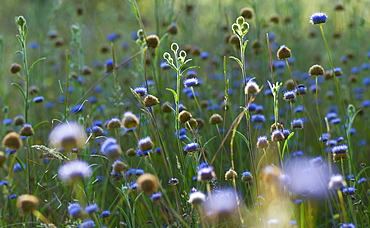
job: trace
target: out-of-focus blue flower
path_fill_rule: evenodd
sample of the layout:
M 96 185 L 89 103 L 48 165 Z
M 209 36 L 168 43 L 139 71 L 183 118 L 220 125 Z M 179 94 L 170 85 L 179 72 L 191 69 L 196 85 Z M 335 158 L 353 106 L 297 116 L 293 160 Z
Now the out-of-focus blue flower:
M 84 105 L 83 104 L 79 104 L 75 106 L 74 106 L 71 111 L 71 113 L 75 113 L 82 112 L 84 109 Z
M 94 203 L 95 204 L 91 204 L 85 207 L 85 211 L 88 213 L 92 213 L 97 211 L 99 209 L 98 205 Z
M 44 101 L 44 97 L 42 96 L 36 96 L 38 97 L 34 97 L 33 100 L 34 103 L 40 103 Z
M 40 46 L 35 42 L 30 42 L 29 44 L 29 48 L 32 49 L 36 49 Z
M 109 41 L 113 41 L 119 38 L 119 34 L 115 33 L 111 33 L 107 35 L 107 40 Z

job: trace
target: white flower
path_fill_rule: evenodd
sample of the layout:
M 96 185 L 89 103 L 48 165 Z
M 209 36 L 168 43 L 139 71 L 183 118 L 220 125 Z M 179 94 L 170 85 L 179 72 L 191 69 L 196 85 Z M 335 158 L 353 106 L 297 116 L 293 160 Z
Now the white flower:
M 92 170 L 90 166 L 87 162 L 79 160 L 75 160 L 67 163 L 59 167 L 58 174 L 59 177 L 63 182 L 70 183 L 82 178 L 87 178 L 91 176 L 92 174 Z
M 73 122 L 68 122 L 70 123 L 63 123 L 56 126 L 51 132 L 49 136 L 49 142 L 51 147 L 60 148 L 83 148 L 85 143 L 86 138 L 86 134 L 83 127 L 81 126 L 77 123 Z

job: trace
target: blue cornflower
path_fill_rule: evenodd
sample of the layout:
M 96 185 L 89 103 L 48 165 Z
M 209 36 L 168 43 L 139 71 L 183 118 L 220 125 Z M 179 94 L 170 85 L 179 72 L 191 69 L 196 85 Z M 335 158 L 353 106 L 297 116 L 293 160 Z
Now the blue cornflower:
M 97 211 L 99 209 L 98 205 L 94 203 L 95 204 L 91 204 L 85 207 L 85 211 L 88 213 L 92 213 Z
M 304 107 L 301 105 L 297 106 L 294 110 L 294 113 L 300 113 L 305 111 Z
M 142 175 L 143 173 L 144 175 L 144 170 L 140 169 L 131 168 L 130 170 L 126 171 L 124 175 L 125 177 L 129 177 L 133 175 L 138 176 Z
M 342 228 L 356 228 L 355 224 L 351 223 L 344 223 L 339 227 Z
M 212 166 L 208 166 L 203 168 L 198 169 L 198 173 L 197 180 L 200 181 L 208 181 L 212 180 L 216 178 L 216 173 L 215 175 L 214 168 Z
M 301 199 L 297 199 L 297 201 L 296 199 L 294 203 L 299 205 L 303 203 L 303 200 Z
M 310 164 L 315 167 L 320 167 L 323 163 L 323 158 L 320 156 L 316 156 L 318 157 L 315 157 L 310 160 Z
M 129 185 L 128 184 L 128 189 L 134 190 L 138 188 L 138 184 L 134 181 L 131 181 Z
M 360 72 L 360 68 L 356 66 L 351 69 L 351 74 L 358 74 Z
M 153 193 L 151 197 L 150 198 L 152 201 L 156 201 L 162 198 L 162 193 L 160 192 L 156 193 Z
M 113 64 L 113 59 L 110 59 L 106 60 L 105 64 L 107 65 L 105 66 L 112 66 Z
M 107 35 L 107 40 L 109 41 L 113 41 L 119 38 L 119 34 L 115 33 L 111 33 Z
M 0 186 L 7 185 L 8 185 L 8 181 L 6 180 L 2 180 L 4 181 L 0 181 Z
M 188 143 L 190 144 L 186 144 L 184 148 L 184 151 L 190 153 L 195 152 L 197 150 L 198 146 L 198 144 L 196 143 Z
M 296 97 L 296 93 L 293 89 L 292 91 L 285 91 L 283 97 L 284 100 L 289 101 L 294 101 Z
M 44 101 L 44 97 L 42 96 L 36 96 L 38 97 L 34 97 L 33 100 L 34 103 L 40 103 Z
M 170 185 L 177 185 L 179 182 L 180 181 L 176 178 L 170 178 L 168 182 Z
M 18 172 L 23 170 L 23 169 L 20 163 L 16 163 L 13 168 L 14 172 Z M 24 169 L 26 165 L 24 163 L 23 165 Z
M 337 145 L 337 141 L 333 139 L 329 140 L 326 142 L 326 144 L 328 147 L 332 147 L 336 145 Z
M 326 118 L 330 121 L 337 118 L 338 117 L 337 113 L 333 112 L 330 112 L 326 114 Z
M 362 107 L 365 108 L 370 107 L 370 100 L 364 100 L 362 103 Z
M 257 107 L 258 105 L 254 103 L 250 103 L 248 107 L 248 111 L 251 112 L 253 112 L 257 110 Z
M 199 81 L 198 79 L 194 77 L 195 78 L 189 78 L 184 80 L 183 83 L 185 87 L 193 87 L 199 85 Z
M 7 118 L 9 119 L 4 119 L 2 122 L 2 124 L 6 126 L 7 125 L 9 125 L 13 123 L 13 119 Z
M 287 139 L 290 134 L 290 131 L 288 129 L 284 129 L 282 132 L 283 134 L 285 139 Z
M 341 136 L 337 138 L 336 141 L 338 143 L 343 142 L 345 140 L 343 136 Z
M 327 21 L 328 17 L 326 14 L 327 13 L 321 12 L 315 12 L 317 13 L 313 13 L 310 18 L 310 23 L 313 24 L 318 24 L 325 23 Z
M 134 92 L 138 94 L 140 96 L 145 96 L 147 93 L 147 89 L 144 87 L 136 87 L 135 89 L 134 87 Z
M 75 106 L 74 106 L 71 111 L 71 113 L 75 114 L 76 113 L 80 112 L 84 110 L 84 105 L 83 104 L 79 104 Z
M 303 120 L 301 119 L 293 119 L 291 122 L 291 128 L 294 130 L 301 130 L 303 127 Z
M 302 95 L 307 93 L 307 87 L 305 85 L 301 84 L 299 85 L 297 85 L 296 92 L 297 94 Z
M 35 42 L 30 42 L 29 44 L 29 48 L 32 49 L 36 49 L 40 46 Z
M 202 59 L 207 59 L 209 57 L 209 53 L 207 52 L 201 52 L 200 57 Z
M 81 211 L 82 213 L 82 206 L 81 208 L 80 204 L 76 203 L 71 203 L 73 204 L 69 204 L 67 209 L 69 214 L 73 217 L 77 216 Z
M 244 183 L 252 183 L 253 181 L 253 177 L 252 173 L 248 171 L 244 171 L 241 175 L 241 178 Z
M 363 85 L 368 86 L 370 85 L 370 77 L 365 77 L 362 82 Z
M 8 197 L 10 200 L 13 199 L 17 198 L 19 196 L 17 194 L 13 194 Z
M 119 144 L 118 144 L 117 140 L 111 137 L 108 137 L 103 143 L 100 150 L 102 154 L 110 158 L 114 159 L 118 158 L 118 157 L 122 152 L 122 151 Z
M 341 154 L 348 153 L 348 145 L 344 144 L 336 146 L 335 145 L 332 149 L 332 152 L 335 154 Z
M 355 193 L 357 189 L 354 187 L 346 187 L 348 188 L 343 188 L 342 191 L 344 195 L 351 195 Z
M 91 219 L 86 219 L 88 220 L 84 220 L 81 224 L 80 228 L 91 228 L 95 227 L 95 224 L 93 220 Z
M 265 116 L 261 114 L 256 114 L 251 116 L 251 121 L 253 122 L 260 123 L 265 121 Z
M 163 69 L 169 69 L 172 67 L 165 62 L 161 62 L 163 63 L 160 63 L 160 67 Z
M 361 178 L 356 182 L 359 184 L 360 184 L 367 181 L 368 180 L 364 177 L 362 178 Z
M 304 155 L 304 152 L 302 151 L 297 151 L 293 152 L 291 156 L 294 157 L 300 157 Z
M 341 122 L 341 118 L 335 118 L 331 120 L 330 123 L 333 124 L 339 124 Z
M 111 212 L 108 210 L 104 210 L 106 211 L 102 211 L 102 213 L 98 216 L 101 218 L 105 218 L 111 215 Z
M 365 62 L 366 63 L 362 63 L 361 66 L 362 69 L 366 70 L 370 68 L 370 64 Z
M 94 92 L 98 93 L 103 91 L 104 87 L 103 89 L 103 86 L 99 85 L 94 88 Z

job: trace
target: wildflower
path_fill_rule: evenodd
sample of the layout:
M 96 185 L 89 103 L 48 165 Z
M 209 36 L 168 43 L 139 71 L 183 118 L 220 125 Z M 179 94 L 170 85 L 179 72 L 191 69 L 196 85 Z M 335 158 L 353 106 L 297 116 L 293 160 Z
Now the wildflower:
M 82 216 L 82 206 L 81 208 L 80 204 L 76 203 L 71 203 L 73 204 L 69 204 L 67 208 L 69 215 L 73 218 L 78 218 Z
M 216 175 L 214 171 L 214 168 L 211 166 L 207 166 L 203 168 L 199 168 L 198 170 L 198 174 L 197 179 L 199 181 L 208 181 L 216 179 Z
M 60 179 L 64 182 L 68 183 L 72 183 L 82 178 L 87 178 L 91 176 L 92 174 L 92 170 L 90 166 L 87 162 L 80 160 L 75 160 L 67 163 L 59 167 L 58 171 L 58 175 Z
M 170 185 L 174 185 L 173 186 L 178 184 L 179 182 L 180 181 L 176 178 L 170 178 L 168 182 Z
M 91 219 L 86 219 L 88 220 L 84 220 L 81 224 L 80 228 L 91 228 L 95 227 L 95 224 L 93 220 Z
M 326 14 L 327 13 L 321 12 L 315 12 L 317 13 L 313 13 L 310 18 L 310 23 L 313 24 L 318 24 L 325 23 L 327 21 L 328 17 Z
M 156 105 L 160 103 L 157 97 L 156 97 L 152 95 L 149 95 L 145 97 L 144 102 L 144 106 L 149 107 Z
M 291 132 L 287 129 L 285 129 L 281 132 L 283 133 L 285 139 L 287 139 L 289 137 L 290 133 Z
M 113 41 L 119 38 L 120 37 L 119 34 L 115 33 L 112 33 L 108 34 L 106 38 L 107 38 L 108 41 Z
M 123 170 L 127 169 L 127 164 L 126 164 L 121 160 L 116 160 L 112 165 L 114 173 L 115 172 L 122 172 Z
M 13 121 L 15 126 L 19 126 L 24 124 L 25 121 L 22 115 L 16 115 L 18 116 L 14 117 Z
M 260 91 L 260 89 L 257 83 L 251 80 L 249 80 L 246 85 L 244 91 L 246 95 L 251 94 L 258 94 Z
M 108 121 L 107 126 L 108 129 L 113 129 L 122 127 L 121 126 L 121 121 L 116 117 L 112 118 L 112 119 Z
M 22 69 L 20 65 L 16 63 L 12 63 L 10 68 L 10 72 L 14 74 L 15 74 L 21 71 L 21 69 Z
M 212 221 L 221 221 L 226 220 L 230 218 L 236 213 L 237 213 L 237 209 L 239 204 L 239 199 L 240 197 L 236 194 L 235 189 L 223 189 L 219 191 L 212 193 L 212 194 L 207 201 L 203 203 L 203 210 L 207 220 Z M 239 227 L 236 223 L 234 227 Z
M 329 189 L 339 189 L 347 185 L 346 184 L 346 183 L 342 175 L 340 174 L 336 174 L 332 176 L 331 176 L 328 186 Z
M 196 151 L 198 147 L 198 144 L 196 143 L 188 143 L 190 144 L 186 144 L 184 148 L 184 151 L 188 153 L 192 153 Z
M 241 175 L 241 179 L 244 183 L 251 184 L 253 183 L 253 177 L 252 173 L 248 171 L 244 171 Z
M 36 196 L 27 194 L 26 194 L 19 196 L 17 200 L 17 205 L 18 209 L 19 209 L 24 213 L 30 212 L 34 210 L 38 204 L 39 202 L 38 198 Z
M 186 88 L 189 87 L 193 87 L 199 85 L 199 80 L 197 78 L 193 77 L 194 78 L 188 78 L 183 81 L 183 83 Z
M 199 191 L 194 191 L 196 192 L 193 192 L 189 194 L 189 198 L 188 202 L 193 205 L 198 205 L 206 201 L 206 195 L 203 193 Z
M 33 100 L 34 103 L 40 103 L 44 101 L 44 97 L 42 96 L 36 96 L 38 97 L 34 97 Z
M 160 41 L 158 36 L 156 35 L 150 35 L 146 37 L 146 41 L 147 45 L 149 48 L 153 48 L 154 49 L 158 47 Z
M 310 67 L 309 71 L 309 75 L 312 76 L 317 76 L 324 75 L 325 73 L 325 71 L 323 67 L 319 65 L 314 65 Z
M 225 174 L 225 180 L 232 180 L 237 178 L 238 176 L 238 175 L 234 170 L 233 171 L 231 167 Z
M 113 70 L 114 66 L 114 64 L 113 59 L 110 59 L 106 60 L 105 66 L 106 68 L 106 72 L 109 72 Z
M 4 152 L 0 151 L 0 168 L 3 166 L 7 159 L 7 158 Z
M 104 210 L 106 211 L 102 211 L 102 213 L 98 216 L 101 218 L 105 218 L 110 216 L 111 214 L 112 213 L 108 210 Z
M 10 132 L 4 137 L 2 143 L 4 148 L 5 147 L 6 147 L 10 149 L 15 149 L 17 150 L 21 148 L 22 146 L 22 142 L 19 134 L 15 132 Z
M 123 117 L 122 121 L 124 128 L 128 129 L 135 128 L 139 125 L 139 120 L 132 112 L 128 111 L 129 112 L 125 112 Z
M 292 91 L 285 91 L 283 97 L 284 100 L 289 101 L 294 101 L 296 97 L 296 93 L 293 89 Z
M 140 97 L 144 97 L 147 93 L 147 89 L 144 87 L 136 87 L 135 89 L 134 87 L 134 92 L 140 96 Z
M 341 76 L 343 73 L 341 68 L 339 67 L 333 69 L 335 70 L 331 73 L 334 74 L 336 76 Z
M 178 118 L 179 122 L 184 123 L 185 123 L 191 119 L 192 117 L 191 113 L 185 110 L 184 110 L 180 112 Z
M 341 122 L 341 118 L 335 118 L 331 120 L 330 123 L 336 125 L 334 124 L 339 124 Z
M 120 146 L 117 142 L 117 140 L 111 137 L 109 137 L 103 142 L 100 149 L 101 153 L 109 158 L 114 160 L 118 158 L 122 153 L 121 147 Z
M 357 189 L 354 187 L 346 187 L 348 188 L 343 188 L 342 191 L 344 195 L 351 195 L 355 193 Z
M 178 28 L 176 23 L 174 22 L 172 23 L 167 28 L 167 32 L 172 35 L 176 35 L 178 32 Z
M 264 115 L 260 114 L 256 114 L 251 116 L 251 120 L 252 122 L 261 123 L 265 121 L 266 120 Z
M 31 125 L 29 124 L 24 124 L 22 128 L 20 130 L 20 135 L 22 136 L 26 136 L 26 137 L 34 135 L 34 131 Z
M 277 56 L 279 60 L 283 60 L 287 59 L 291 57 L 291 50 L 287 47 L 284 45 L 282 45 L 277 52 Z
M 157 201 L 162 198 L 162 193 L 158 192 L 159 193 L 153 193 L 151 197 L 150 198 L 153 202 L 156 201 Z
M 209 122 L 212 126 L 213 125 L 218 124 L 223 122 L 223 119 L 221 115 L 217 114 L 214 114 L 210 117 Z
M 10 200 L 17 198 L 19 196 L 17 194 L 13 194 L 8 197 Z
M 64 148 L 68 149 L 73 148 L 79 148 L 79 149 L 84 147 L 86 138 L 86 134 L 83 128 L 78 123 L 72 122 L 68 122 L 70 123 L 63 123 L 56 126 L 51 132 L 49 136 L 49 142 L 51 147 L 60 148 Z
M 153 149 L 154 143 L 152 142 L 150 137 L 148 135 L 147 137 L 140 139 L 138 143 L 138 148 L 139 146 L 140 151 L 147 151 Z
M 157 191 L 159 187 L 159 182 L 158 178 L 154 175 L 149 173 L 144 173 L 146 174 L 142 174 L 137 180 L 137 183 L 139 187 L 140 190 L 147 194 L 152 194 L 153 192 L 157 192 Z
M 291 126 L 292 130 L 299 130 L 303 129 L 303 120 L 301 119 L 293 119 L 291 122 Z
M 356 228 L 355 224 L 351 223 L 344 223 L 339 227 L 342 228 Z
M 285 137 L 282 131 L 280 130 L 274 130 L 271 135 L 271 141 L 275 141 L 275 142 L 279 141 L 283 141 L 285 138 Z
M 246 7 L 244 9 L 243 7 L 240 11 L 240 15 L 244 17 L 246 19 L 252 19 L 253 17 L 253 12 L 252 8 Z
M 94 203 L 95 204 L 91 204 L 85 207 L 85 211 L 88 213 L 92 213 L 96 212 L 99 208 L 98 205 Z
M 257 143 L 257 148 L 265 148 L 269 146 L 269 143 L 267 139 L 267 136 L 260 136 L 259 138 L 258 136 Z

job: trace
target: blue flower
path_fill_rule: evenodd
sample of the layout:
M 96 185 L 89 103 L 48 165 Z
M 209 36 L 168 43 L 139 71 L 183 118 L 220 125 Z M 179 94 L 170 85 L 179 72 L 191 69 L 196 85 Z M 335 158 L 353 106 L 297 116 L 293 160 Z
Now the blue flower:
M 2 180 L 4 181 L 0 181 L 0 186 L 7 185 L 8 185 L 8 181 L 6 180 Z
M 7 118 L 9 119 L 4 119 L 2 122 L 2 124 L 6 126 L 7 125 L 9 125 L 13 123 L 13 119 Z
M 207 52 L 201 52 L 200 57 L 202 59 L 207 59 L 209 57 L 209 53 Z
M 295 100 L 296 94 L 297 93 L 293 90 L 291 91 L 285 91 L 283 97 L 283 99 L 287 101 L 291 101 Z
M 195 152 L 197 150 L 198 146 L 198 144 L 196 143 L 188 143 L 190 144 L 186 144 L 184 148 L 184 151 L 190 153 Z
M 71 113 L 75 114 L 76 113 L 80 112 L 84 110 L 84 105 L 83 104 L 79 104 L 75 106 L 74 106 L 71 111 Z
M 32 49 L 36 49 L 40 46 L 35 42 L 30 42 L 29 44 L 29 48 Z
M 145 96 L 147 93 L 147 89 L 144 87 L 136 87 L 135 89 L 134 87 L 134 92 L 138 94 L 140 96 Z
M 162 198 L 162 193 L 158 192 L 159 193 L 153 193 L 151 197 L 149 198 L 153 201 L 156 201 Z
M 85 207 L 85 211 L 88 213 L 92 213 L 97 211 L 99 209 L 98 205 L 94 203 L 95 204 L 91 204 Z
M 95 224 L 93 220 L 92 219 L 89 219 L 85 220 L 82 222 L 80 227 L 83 228 L 91 228 L 95 227 Z
M 358 74 L 360 72 L 360 68 L 356 66 L 351 69 L 351 74 Z
M 342 228 L 356 228 L 355 224 L 351 223 L 344 223 L 339 227 Z
M 185 87 L 193 87 L 199 85 L 199 81 L 198 79 L 194 77 L 195 78 L 191 78 L 185 79 L 183 83 Z
M 112 66 L 113 64 L 113 59 L 110 59 L 106 60 L 105 64 L 107 65 L 105 66 Z
M 256 114 L 251 116 L 251 121 L 254 122 L 260 123 L 265 121 L 265 116 L 261 114 Z
M 303 127 L 303 120 L 301 119 L 293 119 L 291 122 L 291 127 L 293 130 L 298 129 L 296 130 L 301 130 Z
M 112 213 L 108 210 L 106 210 L 102 212 L 99 216 L 101 218 L 105 218 L 110 216 L 111 214 Z
M 23 168 L 27 167 L 25 166 L 27 165 L 23 164 L 22 167 L 20 163 L 16 163 L 13 168 L 14 172 L 18 172 L 23 170 Z
M 42 96 L 38 96 L 34 98 L 33 97 L 33 102 L 36 103 L 40 103 L 44 101 L 44 97 Z
M 113 41 L 119 38 L 119 34 L 115 33 L 111 33 L 107 35 L 107 40 L 109 41 Z
M 13 199 L 17 198 L 19 196 L 17 194 L 13 194 L 8 197 L 10 200 Z
M 81 208 L 80 204 L 76 203 L 73 203 L 67 206 L 69 207 L 67 208 L 68 212 L 71 216 L 75 216 L 79 214 L 82 210 L 82 206 Z
M 310 23 L 312 24 L 316 24 L 325 23 L 327 21 L 328 17 L 326 14 L 327 13 L 321 12 L 315 12 L 317 13 L 313 13 L 310 18 Z

